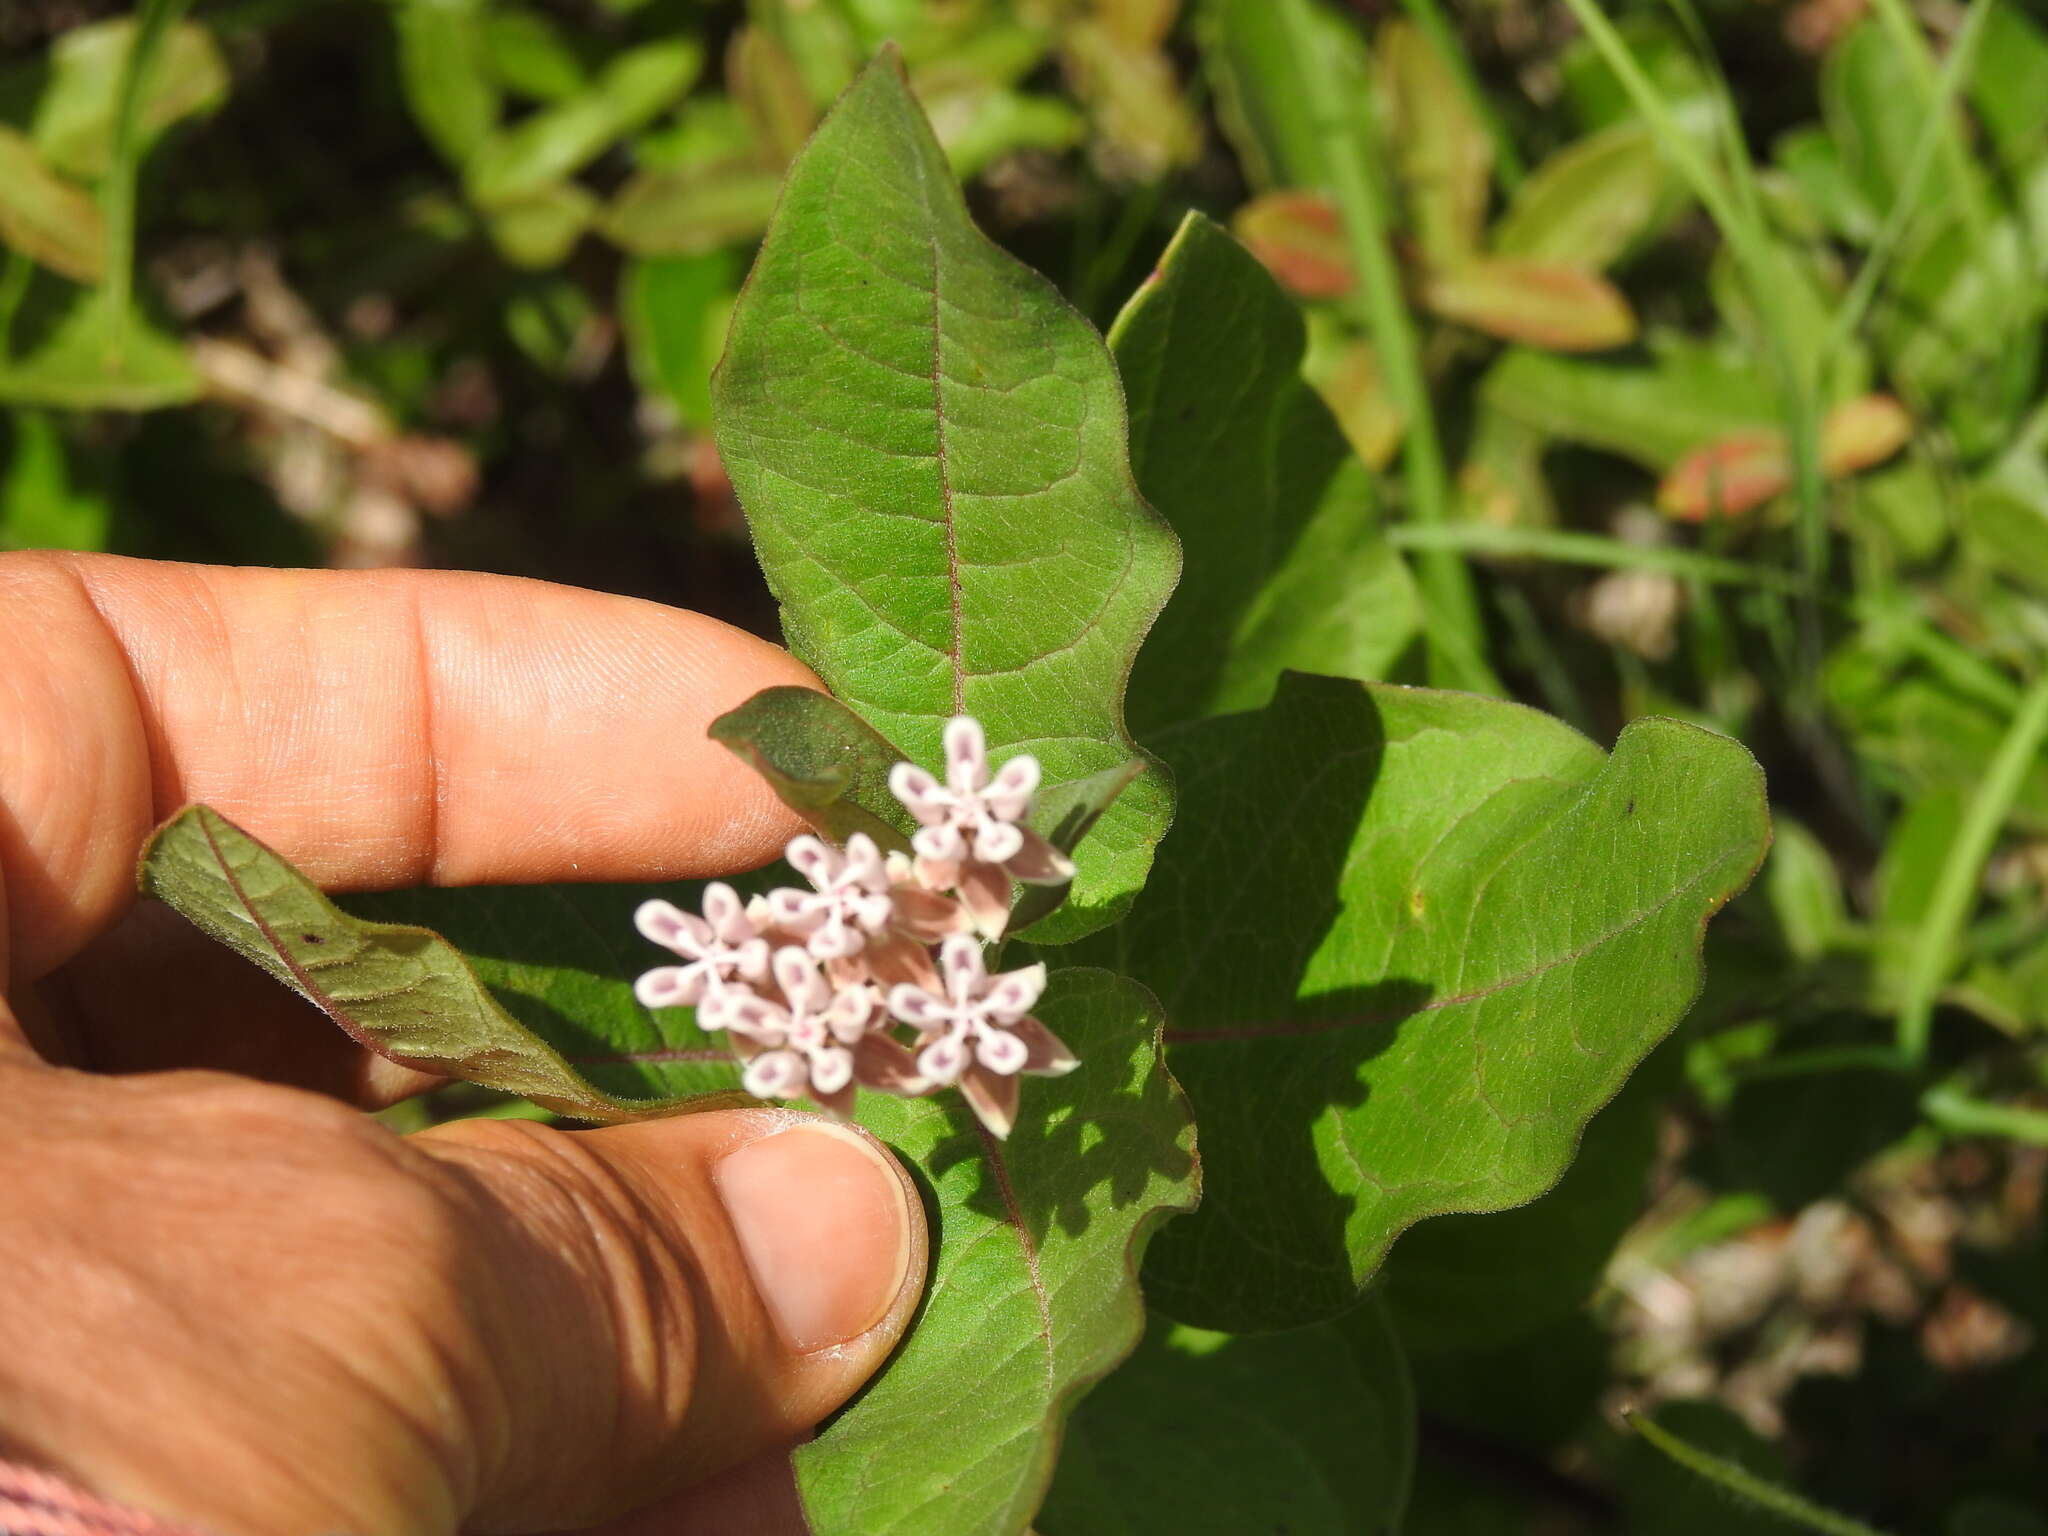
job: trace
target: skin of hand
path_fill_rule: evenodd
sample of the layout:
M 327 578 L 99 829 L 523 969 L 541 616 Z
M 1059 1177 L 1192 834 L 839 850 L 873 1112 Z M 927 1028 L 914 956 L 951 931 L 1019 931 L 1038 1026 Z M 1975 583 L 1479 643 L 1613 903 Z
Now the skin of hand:
M 704 727 L 763 686 L 816 681 L 781 650 L 697 614 L 542 583 L 453 573 L 236 570 L 24 553 L 0 564 L 0 1157 L 0 1456 L 41 1466 L 93 1492 L 223 1536 L 409 1536 L 602 1528 L 611 1536 L 800 1530 L 786 1450 L 869 1378 L 902 1334 L 925 1281 L 925 1226 L 915 1186 L 871 1137 L 784 1110 L 728 1110 L 573 1133 L 512 1121 L 464 1121 L 401 1138 L 365 1114 L 434 1081 L 363 1052 L 311 1008 L 133 894 L 133 862 L 150 827 L 188 801 L 209 802 L 331 889 L 683 877 L 758 866 L 800 827 Z

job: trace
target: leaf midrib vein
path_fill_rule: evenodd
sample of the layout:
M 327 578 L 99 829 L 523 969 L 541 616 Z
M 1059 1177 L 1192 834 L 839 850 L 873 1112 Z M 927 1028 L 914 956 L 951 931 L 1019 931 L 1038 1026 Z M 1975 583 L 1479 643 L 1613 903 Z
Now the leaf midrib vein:
M 1166 1030 L 1163 1038 L 1172 1043 L 1315 1035 L 1352 1027 L 1386 1023 L 1483 1000 L 1534 981 L 1556 969 L 1577 963 L 1605 946 L 1631 934 L 1721 870 L 1729 853 L 1740 853 L 1740 845 L 1732 845 L 1704 863 L 1692 878 L 1674 887 L 1658 901 L 1631 914 L 1620 923 L 1578 947 L 1476 989 L 1428 1001 L 1412 1008 L 1364 1013 L 1333 1018 L 1305 1020 L 1281 1020 L 1203 1030 Z

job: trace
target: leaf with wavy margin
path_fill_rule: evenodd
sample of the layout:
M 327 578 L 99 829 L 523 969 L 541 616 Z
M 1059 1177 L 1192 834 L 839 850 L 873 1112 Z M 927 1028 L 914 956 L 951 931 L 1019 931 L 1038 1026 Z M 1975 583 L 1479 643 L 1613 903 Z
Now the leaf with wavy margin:
M 1534 711 L 1474 696 L 1290 675 L 1266 711 L 1200 722 L 1154 739 L 1181 781 L 1185 819 L 1130 920 L 1085 952 L 1153 987 L 1168 1010 L 1170 1058 L 1202 1124 L 1206 1193 L 1202 1211 L 1164 1232 L 1145 1273 L 1152 1304 L 1187 1322 L 1237 1331 L 1303 1325 L 1350 1307 L 1400 1231 L 1431 1214 L 1500 1210 L 1533 1199 L 1564 1173 L 1585 1124 L 1691 1004 L 1702 979 L 1698 947 L 1705 921 L 1751 878 L 1769 842 L 1761 772 L 1739 743 L 1673 720 L 1642 719 L 1624 731 L 1611 758 L 1566 726 Z

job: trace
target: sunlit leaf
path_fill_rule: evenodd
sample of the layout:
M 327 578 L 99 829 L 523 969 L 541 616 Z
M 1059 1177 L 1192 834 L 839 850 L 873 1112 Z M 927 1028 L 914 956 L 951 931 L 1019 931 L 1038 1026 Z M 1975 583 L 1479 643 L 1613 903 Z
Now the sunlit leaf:
M 1742 433 L 1769 430 L 1777 424 L 1777 412 L 1768 391 L 1758 390 L 1754 363 L 1714 348 L 1652 335 L 1653 362 L 1649 364 L 1569 358 L 1531 349 L 1511 349 L 1492 367 L 1480 387 L 1485 403 L 1552 437 L 1603 448 L 1661 472 L 1701 445 Z
M 522 7 L 501 6 L 491 10 L 485 19 L 484 37 L 491 68 L 508 91 L 531 99 L 546 102 L 562 101 L 579 94 L 589 86 L 588 70 L 560 26 L 543 12 Z
M 892 56 L 884 56 L 851 87 L 791 170 L 778 214 L 735 313 L 713 394 L 720 454 L 741 497 L 789 642 L 837 695 L 920 762 L 936 762 L 943 721 L 962 710 L 981 719 L 993 749 L 1028 747 L 1053 786 L 1116 766 L 1135 755 L 1122 724 L 1122 686 L 1139 642 L 1172 586 L 1179 558 L 1171 532 L 1139 496 L 1126 457 L 1122 392 L 1102 341 L 1044 280 L 991 245 L 970 223 L 957 185 Z M 1170 805 L 1165 777 L 1148 773 L 1118 799 L 1080 851 L 1080 875 L 1047 940 L 1112 921 L 1140 885 Z
M 103 491 L 86 477 L 84 459 L 73 460 L 56 420 L 44 412 L 20 411 L 0 419 L 7 434 L 6 448 L 0 450 L 0 549 L 44 549 L 103 550 L 112 518 L 112 506 Z
M 85 190 L 50 169 L 29 139 L 13 129 L 0 124 L 0 242 L 61 275 L 82 283 L 98 282 L 104 267 L 105 228 L 99 206 Z
M 601 215 L 600 227 L 606 236 L 624 249 L 644 257 L 704 255 L 758 235 L 768 222 L 779 196 L 781 183 L 778 174 L 752 163 L 728 161 L 651 170 L 632 177 Z
M 729 90 L 749 119 L 763 154 L 775 165 L 786 164 L 802 146 L 817 122 L 817 109 L 798 66 L 773 32 L 747 25 L 734 34 L 726 55 L 726 79 Z
M 1556 351 L 1595 351 L 1620 346 L 1635 338 L 1636 317 L 1622 294 L 1591 270 L 1528 261 L 1482 258 L 1430 271 L 1423 286 L 1424 301 L 1436 315 L 1504 339 Z
M 395 17 L 400 78 L 413 118 L 446 161 L 460 168 L 488 143 L 497 129 L 502 103 L 492 65 L 481 0 L 403 0 Z
M 1027 1529 L 1051 1479 L 1063 1422 L 1082 1392 L 1116 1365 L 1138 1341 L 1145 1323 L 1135 1272 L 1150 1234 L 1167 1215 L 1191 1206 L 1197 1189 L 1194 1128 L 1183 1097 L 1159 1060 L 1157 1006 L 1140 987 L 1097 970 L 1056 970 L 1039 1013 L 1084 1059 L 1068 1077 L 1031 1081 L 1025 1092 L 1026 1113 L 1006 1142 L 983 1134 L 955 1097 L 908 1101 L 865 1095 L 860 1121 L 925 1173 L 937 1246 L 926 1305 L 906 1341 L 880 1377 L 794 1459 L 804 1506 L 815 1536 L 919 1536 L 936 1531 L 1012 1536 Z
M 1274 1329 L 1330 1316 L 1351 1305 L 1400 1232 L 1427 1215 L 1498 1210 L 1540 1195 L 1568 1166 L 1584 1126 L 1687 1009 L 1700 986 L 1703 925 L 1753 874 L 1769 842 L 1760 771 L 1737 742 L 1672 720 L 1644 719 L 1624 730 L 1611 758 L 1555 719 L 1477 696 L 1290 676 L 1265 712 L 1207 720 L 1154 738 L 1180 783 L 1182 819 L 1130 920 L 1088 950 L 1158 990 L 1167 1009 L 1170 1058 L 1203 1126 L 1204 1208 L 1163 1232 L 1147 1268 L 1147 1298 L 1170 1314 L 1204 1326 Z
M 15 357 L 0 359 L 0 401 L 68 409 L 149 410 L 190 401 L 201 392 L 201 381 L 183 346 L 151 325 L 138 311 L 117 316 L 104 289 L 75 293 Z M 22 345 L 19 324 L 14 341 Z
M 642 388 L 668 400 L 684 424 L 703 432 L 710 425 L 710 375 L 723 348 L 726 323 L 742 271 L 737 254 L 720 250 L 693 256 L 642 259 L 629 262 L 622 275 L 618 310 L 636 377 Z
M 1362 677 L 1382 676 L 1420 633 L 1419 601 L 1404 565 L 1380 535 L 1370 483 L 1322 401 L 1300 376 L 1305 334 L 1299 314 L 1246 250 L 1205 217 L 1191 213 L 1160 260 L 1157 275 L 1136 294 L 1111 330 L 1111 343 L 1132 402 L 1131 458 L 1142 490 L 1173 526 L 1183 543 L 1183 579 L 1134 669 L 1127 710 L 1140 734 L 1203 714 L 1260 706 L 1286 668 Z
M 1666 177 L 1650 132 L 1638 122 L 1625 122 L 1579 140 L 1549 157 L 1518 187 L 1492 233 L 1492 249 L 1498 256 L 1602 271 L 1640 240 L 1657 214 Z
M 585 94 L 534 113 L 498 133 L 473 151 L 465 166 L 465 180 L 472 199 L 486 206 L 505 205 L 532 196 L 582 168 L 612 143 L 674 104 L 697 76 L 702 64 L 701 48 L 692 38 L 681 37 L 642 45 L 619 56 L 606 67 Z
M 1376 471 L 1387 469 L 1404 437 L 1407 423 L 1404 412 L 1391 396 L 1371 341 L 1356 336 L 1327 316 L 1311 316 L 1309 347 L 1302 371 L 1329 407 L 1352 448 L 1366 466 Z
M 50 77 L 37 101 L 32 135 L 46 163 L 64 175 L 91 180 L 105 174 L 112 163 L 117 107 L 137 28 L 133 19 L 121 18 L 63 30 L 52 44 L 49 56 Z M 182 23 L 169 29 L 159 45 L 144 93 L 137 101 L 136 142 L 145 147 L 166 128 L 185 117 L 210 110 L 224 98 L 230 82 L 226 64 L 209 31 L 195 23 Z M 0 185 L 9 175 L 0 170 Z
M 1197 27 L 1203 62 L 1216 95 L 1217 116 L 1256 191 L 1329 186 L 1327 146 L 1331 132 L 1350 132 L 1364 144 L 1373 143 L 1371 60 L 1358 30 L 1343 17 L 1317 6 L 1311 15 L 1349 88 L 1345 96 L 1353 106 L 1347 122 L 1332 125 L 1318 121 L 1295 74 L 1294 47 L 1282 9 L 1270 0 L 1198 0 Z
M 1430 268 L 1464 263 L 1477 251 L 1488 200 L 1493 141 L 1435 40 L 1406 19 L 1389 19 L 1377 28 L 1374 61 L 1387 120 L 1387 141 L 1423 265 Z
M 540 186 L 493 205 L 486 214 L 492 237 L 507 259 L 515 265 L 538 270 L 553 268 L 564 260 L 596 216 L 599 204 L 595 195 L 574 182 L 564 181 Z
M 1765 430 L 1733 434 L 1688 453 L 1667 473 L 1658 490 L 1658 505 L 1665 513 L 1687 520 L 1744 513 L 1783 493 L 1792 484 L 1793 469 L 1789 447 L 1781 431 Z M 1913 423 L 1903 408 L 1889 396 L 1871 394 L 1835 407 L 1824 419 L 1821 436 L 1822 469 L 1830 478 L 1850 475 L 1892 457 L 1910 438 Z
M 1339 297 L 1351 291 L 1355 280 L 1347 241 L 1334 206 L 1321 193 L 1278 191 L 1257 196 L 1240 207 L 1232 217 L 1233 231 L 1283 285 L 1297 296 L 1313 299 Z

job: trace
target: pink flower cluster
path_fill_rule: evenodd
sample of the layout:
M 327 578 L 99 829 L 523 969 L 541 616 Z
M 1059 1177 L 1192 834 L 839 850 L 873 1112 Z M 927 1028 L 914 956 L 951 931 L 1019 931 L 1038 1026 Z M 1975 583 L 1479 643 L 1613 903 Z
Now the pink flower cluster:
M 635 915 L 640 932 L 684 962 L 649 970 L 636 983 L 637 998 L 650 1009 L 694 1005 L 700 1028 L 725 1032 L 744 1065 L 743 1086 L 761 1098 L 808 1098 L 835 1115 L 850 1115 L 857 1085 L 909 1097 L 956 1085 L 991 1134 L 1006 1137 L 1015 1120 L 1020 1074 L 1061 1075 L 1079 1065 L 1076 1056 L 1032 1013 L 1047 980 L 1043 964 L 990 975 L 983 942 L 1001 937 L 1009 915 L 1013 880 L 1052 885 L 1072 879 L 1072 861 L 1026 824 L 1041 772 L 1034 757 L 1019 754 L 991 776 L 982 727 L 961 715 L 944 728 L 946 782 L 907 762 L 894 766 L 889 787 L 919 824 L 910 855 L 883 853 L 869 836 L 856 832 L 841 849 L 809 834 L 792 840 L 785 857 L 811 888 L 782 888 L 744 902 L 728 884 L 707 885 L 700 915 L 650 900 Z

